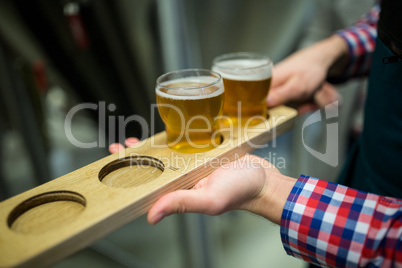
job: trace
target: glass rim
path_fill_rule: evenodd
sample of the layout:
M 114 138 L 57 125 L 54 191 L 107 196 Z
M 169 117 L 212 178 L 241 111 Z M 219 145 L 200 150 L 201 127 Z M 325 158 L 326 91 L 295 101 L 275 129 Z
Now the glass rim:
M 221 69 L 240 70 L 247 70 L 261 68 L 265 66 L 269 66 L 273 65 L 271 59 L 267 56 L 263 54 L 252 52 L 235 52 L 231 53 L 227 53 L 216 56 L 213 60 L 212 64 L 212 68 L 216 66 L 217 67 Z M 236 57 L 238 57 L 237 59 L 247 59 L 248 56 L 252 56 L 248 58 L 251 59 L 260 59 L 265 60 L 267 61 L 263 63 L 255 66 L 249 67 L 233 67 L 223 66 L 220 64 L 224 60 L 236 59 Z
M 222 81 L 222 76 L 217 72 L 207 69 L 195 68 L 192 68 L 188 69 L 182 69 L 168 72 L 161 75 L 156 79 L 156 83 L 157 87 L 175 90 L 191 90 L 208 87 L 214 86 Z M 160 82 L 161 79 L 174 74 L 185 73 L 188 72 L 188 73 L 195 72 L 202 72 L 210 74 L 208 75 L 200 75 L 188 76 L 186 77 L 198 77 L 207 76 L 214 77 L 215 75 L 216 80 L 203 86 L 185 87 L 187 88 L 181 87 L 169 87 L 165 85 L 161 84 L 172 80 L 183 78 L 187 78 L 185 77 L 187 76 L 182 77 L 177 77 L 173 79 L 166 80 L 165 82 Z

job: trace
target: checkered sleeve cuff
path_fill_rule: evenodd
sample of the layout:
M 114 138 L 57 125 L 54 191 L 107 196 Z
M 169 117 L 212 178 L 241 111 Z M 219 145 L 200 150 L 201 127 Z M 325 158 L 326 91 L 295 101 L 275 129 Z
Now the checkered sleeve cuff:
M 326 181 L 308 177 L 301 175 L 288 198 L 282 214 L 281 227 L 281 239 L 287 254 L 321 266 L 338 267 L 350 267 L 365 266 L 369 264 L 373 267 L 381 267 L 385 264 L 402 264 L 402 202 L 367 193 Z M 390 237 L 389 231 L 393 232 Z
M 377 24 L 379 16 L 380 7 L 378 3 L 366 14 L 359 19 L 356 24 L 343 30 L 340 30 L 335 33 L 344 39 L 348 46 L 349 56 L 347 65 L 344 71 L 339 77 L 330 79 L 335 83 L 341 82 L 351 78 L 367 75 L 369 73 L 372 61 L 372 57 L 375 47 L 375 42 L 377 35 Z

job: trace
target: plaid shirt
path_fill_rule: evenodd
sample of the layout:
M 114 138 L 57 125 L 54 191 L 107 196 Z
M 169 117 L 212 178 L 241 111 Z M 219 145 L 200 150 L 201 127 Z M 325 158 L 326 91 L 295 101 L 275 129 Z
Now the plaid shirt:
M 375 46 L 375 40 L 377 36 L 377 23 L 379 18 L 380 6 L 381 1 L 377 1 L 376 5 L 366 14 L 360 18 L 358 20 L 354 25 L 343 30 L 337 31 L 336 33 L 345 40 L 348 45 L 349 53 L 349 58 L 347 66 L 343 74 L 335 82 L 341 82 L 351 78 L 369 74 L 372 56 Z
M 402 200 L 384 197 L 364 192 L 326 181 L 308 177 L 302 175 L 296 183 L 289 196 L 283 211 L 281 223 L 281 234 L 282 242 L 287 253 L 293 256 L 318 265 L 333 267 L 402 267 Z

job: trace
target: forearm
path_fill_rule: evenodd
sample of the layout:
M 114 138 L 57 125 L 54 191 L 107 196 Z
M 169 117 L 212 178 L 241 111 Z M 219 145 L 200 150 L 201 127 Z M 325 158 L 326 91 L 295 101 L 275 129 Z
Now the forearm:
M 344 39 L 337 35 L 333 35 L 321 41 L 320 41 L 306 49 L 312 52 L 311 58 L 319 63 L 323 69 L 327 71 L 327 76 L 335 76 L 339 75 L 343 72 L 346 67 L 348 58 L 348 46 Z
M 281 221 L 282 212 L 288 197 L 290 193 L 296 182 L 296 179 L 283 175 L 279 173 L 275 173 L 267 170 L 266 175 L 265 185 L 258 196 L 251 201 L 244 205 L 242 209 L 246 210 L 255 214 L 262 216 L 270 221 L 279 225 Z
M 336 69 L 334 73 L 330 71 L 329 75 L 327 78 L 329 82 L 336 83 L 340 83 L 354 77 L 365 76 L 369 73 L 371 65 L 373 50 L 374 52 L 377 33 L 377 23 L 379 18 L 380 6 L 381 1 L 377 0 L 375 5 L 364 15 L 357 20 L 355 24 L 345 29 L 339 30 L 334 34 L 345 41 L 344 42 L 347 46 L 347 56 L 345 63 L 342 63 L 342 68 Z

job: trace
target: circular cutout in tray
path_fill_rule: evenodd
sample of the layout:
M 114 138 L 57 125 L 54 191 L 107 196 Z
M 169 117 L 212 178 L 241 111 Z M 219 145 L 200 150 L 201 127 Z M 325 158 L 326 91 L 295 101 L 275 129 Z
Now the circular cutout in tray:
M 34 196 L 24 201 L 14 208 L 11 212 L 8 218 L 8 224 L 9 228 L 17 232 L 25 234 L 34 234 L 41 233 L 59 226 L 67 224 L 75 220 L 84 210 L 86 205 L 86 201 L 84 197 L 77 193 L 69 191 L 53 191 Z
M 162 174 L 164 170 L 164 166 L 163 162 L 155 158 L 147 156 L 129 156 L 124 158 L 113 161 L 103 167 L 99 173 L 99 180 L 106 185 L 111 187 L 122 188 L 126 188 L 135 187 L 146 183 L 158 177 Z

